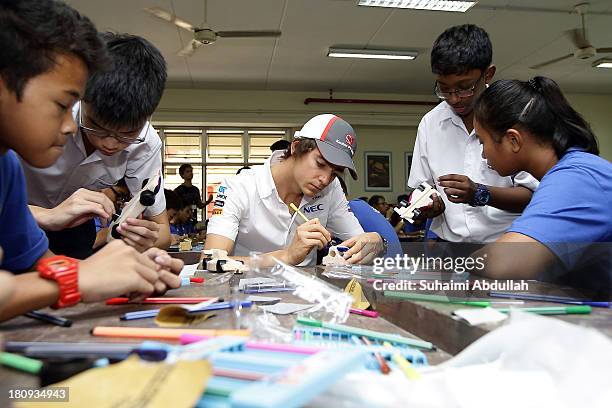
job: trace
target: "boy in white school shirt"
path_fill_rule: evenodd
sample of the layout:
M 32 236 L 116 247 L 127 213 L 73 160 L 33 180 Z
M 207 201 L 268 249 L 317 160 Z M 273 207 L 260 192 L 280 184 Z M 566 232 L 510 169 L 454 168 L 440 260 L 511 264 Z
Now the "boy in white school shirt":
M 295 135 L 295 139 L 287 150 L 275 151 L 263 165 L 226 180 L 219 187 L 212 216 L 208 225 L 205 249 L 223 249 L 238 258 L 247 257 L 252 250 L 263 253 L 264 265 L 273 265 L 272 256 L 292 265 L 314 265 L 316 261 L 316 248 L 321 249 L 327 245 L 333 236 L 344 240 L 342 244 L 351 248 L 343 255 L 349 263 L 368 263 L 386 251 L 385 240 L 377 233 L 365 233 L 356 218 L 351 212 L 336 175 L 347 168 L 353 178 L 357 176 L 352 158 L 356 149 L 356 139 L 354 130 L 346 121 L 332 114 L 322 114 L 310 119 Z M 309 219 L 308 223 L 290 209 L 290 204 L 295 204 Z
M 166 65 L 163 56 L 152 44 L 140 37 L 124 34 L 105 33 L 103 36 L 113 63 L 112 69 L 94 74 L 89 80 L 83 100 L 74 106 L 73 115 L 78 125 L 78 133 L 69 137 L 63 153 L 53 166 L 46 168 L 35 168 L 22 160 L 28 190 L 29 204 L 38 224 L 46 231 L 52 251 L 82 259 L 90 255 L 95 237 L 94 216 L 106 222 L 114 212 L 112 201 L 99 191 L 115 185 L 122 177 L 133 195 L 140 190 L 145 179 L 155 176 L 161 168 L 161 140 L 149 121 L 160 100 L 166 82 Z M 124 242 L 142 252 L 151 247 L 167 248 L 171 242 L 162 183 L 153 205 L 147 208 L 142 219 L 129 218 L 118 229 Z
M 408 183 L 408 187 L 415 188 L 424 181 L 437 184 L 441 197 L 434 198 L 434 203 L 425 208 L 418 220 L 423 222 L 427 218 L 433 218 L 431 229 L 442 241 L 475 243 L 492 242 L 502 235 L 528 204 L 539 182 L 529 174 L 522 172 L 510 177 L 503 177 L 489 167 L 482 155 L 482 148 L 473 126 L 473 104 L 493 78 L 496 69 L 492 62 L 492 46 L 487 33 L 482 28 L 472 25 L 450 27 L 436 39 L 431 52 L 431 68 L 436 77 L 435 92 L 442 102 L 424 116 L 419 125 Z

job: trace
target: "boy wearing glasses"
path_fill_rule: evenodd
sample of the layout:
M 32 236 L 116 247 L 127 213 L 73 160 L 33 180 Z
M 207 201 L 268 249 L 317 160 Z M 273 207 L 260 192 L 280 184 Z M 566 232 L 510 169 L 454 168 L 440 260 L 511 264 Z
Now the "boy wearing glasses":
M 103 37 L 112 61 L 112 69 L 94 74 L 88 81 L 84 97 L 71 111 L 78 125 L 78 131 L 69 138 L 63 153 L 55 164 L 47 168 L 35 168 L 22 160 L 26 177 L 30 207 L 38 223 L 48 234 L 51 251 L 85 259 L 91 252 L 95 237 L 94 217 L 98 217 L 105 226 L 114 212 L 113 201 L 99 191 L 113 186 L 123 178 L 132 195 L 142 189 L 143 181 L 155 175 L 161 167 L 161 140 L 149 121 L 160 100 L 166 82 L 166 65 L 163 56 L 151 43 L 134 35 L 106 33 Z M 129 218 L 118 229 L 124 241 L 141 252 L 153 246 L 167 248 L 170 243 L 169 223 L 166 214 L 164 194 L 158 193 L 152 206 L 148 207 L 142 219 Z
M 431 229 L 439 237 L 438 241 L 481 243 L 494 241 L 504 232 L 529 202 L 538 182 L 529 173 L 522 172 L 510 177 L 502 177 L 488 166 L 482 155 L 482 148 L 473 126 L 473 106 L 476 100 L 492 80 L 496 69 L 492 62 L 492 46 L 487 33 L 481 28 L 474 25 L 462 25 L 449 28 L 435 40 L 431 54 L 431 68 L 436 77 L 434 92 L 443 101 L 424 116 L 419 125 L 408 183 L 408 187 L 415 188 L 424 181 L 436 184 L 441 195 L 434 198 L 433 203 L 424 208 L 417 220 L 421 222 L 433 217 Z

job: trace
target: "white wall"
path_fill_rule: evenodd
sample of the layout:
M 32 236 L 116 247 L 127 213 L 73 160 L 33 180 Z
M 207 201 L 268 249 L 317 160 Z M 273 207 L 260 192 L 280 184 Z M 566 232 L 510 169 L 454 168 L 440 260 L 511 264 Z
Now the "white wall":
M 392 203 L 400 193 L 404 193 L 405 182 L 404 153 L 413 149 L 417 126 L 420 119 L 432 106 L 420 106 L 353 104 L 304 104 L 304 99 L 309 97 L 328 98 L 327 93 L 265 91 L 238 91 L 167 89 L 154 118 L 154 122 L 172 125 L 207 125 L 246 126 L 250 125 L 298 128 L 311 117 L 320 113 L 334 113 L 341 116 L 355 127 L 358 139 L 358 150 L 355 160 L 359 177 L 359 181 L 354 181 L 349 177 L 349 191 L 351 198 L 365 195 L 382 194 Z M 567 96 L 571 103 L 591 124 L 599 139 L 601 156 L 612 161 L 612 95 L 573 94 Z M 393 191 L 378 193 L 364 191 L 364 151 L 392 151 Z M 338 93 L 333 98 L 378 99 L 434 101 L 431 95 L 346 94 Z

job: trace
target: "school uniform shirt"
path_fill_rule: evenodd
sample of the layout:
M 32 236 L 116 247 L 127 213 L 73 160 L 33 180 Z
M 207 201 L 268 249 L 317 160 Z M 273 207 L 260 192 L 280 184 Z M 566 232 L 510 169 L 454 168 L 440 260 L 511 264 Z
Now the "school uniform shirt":
M 279 197 L 271 172 L 271 167 L 279 162 L 284 151 L 277 151 L 272 154 L 262 166 L 258 166 L 251 171 L 234 176 L 225 180 L 219 187 L 211 217 L 206 233 L 221 235 L 234 241 L 233 256 L 249 256 L 250 251 L 267 253 L 288 247 L 294 239 L 296 228 L 305 221 L 297 214 L 291 215 L 288 207 Z M 364 232 L 358 221 L 350 211 L 339 182 L 335 180 L 313 197 L 303 197 L 299 207 L 307 218 L 318 218 L 320 222 L 333 236 L 343 240 L 351 238 Z M 316 248 L 314 248 L 300 265 L 314 265 L 316 261 Z
M 0 154 L 0 245 L 5 253 L 0 263 L 0 268 L 13 272 L 27 271 L 45 254 L 48 248 L 48 240 L 43 230 L 39 228 L 28 207 L 24 175 L 15 151 L 9 150 L 4 154 Z
M 408 183 L 408 187 L 415 188 L 424 181 L 436 187 L 446 207 L 444 213 L 433 219 L 431 230 L 439 237 L 450 242 L 491 242 L 500 237 L 520 214 L 508 212 L 489 206 L 473 207 L 467 204 L 451 203 L 441 187 L 437 185 L 437 178 L 443 175 L 452 174 L 465 175 L 476 183 L 498 187 L 508 187 L 523 186 L 533 191 L 537 188 L 538 181 L 528 173 L 522 172 L 512 177 L 502 177 L 494 170 L 488 167 L 486 160 L 482 158 L 482 147 L 474 131 L 469 133 L 460 117 L 456 115 L 448 103 L 442 102 L 424 116 L 419 125 Z
M 521 217 L 514 221 L 508 231 L 526 235 L 547 246 L 561 261 L 567 269 L 572 269 L 580 262 L 589 260 L 584 254 L 589 243 L 612 242 L 612 164 L 603 158 L 574 148 L 567 151 L 558 162 L 544 175 L 539 186 Z M 608 260 L 608 270 L 612 275 L 611 265 Z
M 114 185 L 121 179 L 125 177 L 126 183 L 132 195 L 140 191 L 144 180 L 156 175 L 162 166 L 161 148 L 163 144 L 155 130 L 148 121 L 138 137 L 147 137 L 143 143 L 129 145 L 123 150 L 111 156 L 106 156 L 97 150 L 88 156 L 86 152 L 80 130 L 74 135 L 69 137 L 62 154 L 52 166 L 42 169 L 33 167 L 21 160 L 27 182 L 28 199 L 30 204 L 46 208 L 54 208 L 80 188 L 98 191 Z M 147 208 L 144 213 L 147 216 L 156 216 L 163 212 L 166 206 L 162 185 L 153 205 Z M 76 121 L 78 116 L 79 103 L 72 109 Z
M 193 224 L 189 223 L 181 224 L 175 224 L 171 223 L 170 226 L 170 230 L 171 234 L 175 235 L 182 236 L 197 232 Z
M 372 207 L 366 202 L 359 199 L 348 201 L 349 208 L 355 216 L 365 232 L 378 232 L 388 243 L 387 251 L 384 256 L 394 258 L 398 255 L 402 256 L 403 253 L 399 239 L 394 229 L 384 216 L 378 211 Z

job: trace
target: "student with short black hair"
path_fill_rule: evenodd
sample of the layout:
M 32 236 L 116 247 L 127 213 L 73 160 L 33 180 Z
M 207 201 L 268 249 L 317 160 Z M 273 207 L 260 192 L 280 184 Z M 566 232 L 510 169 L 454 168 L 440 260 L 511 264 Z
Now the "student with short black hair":
M 149 121 L 159 102 L 166 82 L 166 63 L 159 50 L 142 37 L 126 34 L 104 33 L 103 37 L 111 60 L 111 68 L 92 74 L 82 100 L 73 107 L 72 113 L 79 126 L 77 132 L 69 138 L 60 159 L 48 168 L 37 168 L 22 160 L 26 178 L 31 209 L 38 223 L 49 235 L 51 250 L 82 258 L 89 255 L 95 235 L 94 215 L 105 221 L 112 216 L 112 202 L 99 191 L 124 178 L 132 195 L 139 192 L 145 180 L 156 176 L 161 169 L 161 140 Z M 171 242 L 163 194 L 158 193 L 153 205 L 147 208 L 142 219 L 129 218 L 117 228 L 124 241 L 141 252 L 153 246 L 164 248 Z M 82 249 L 72 249 L 76 236 Z
M 546 77 L 536 77 L 528 81 L 504 80 L 495 82 L 482 94 L 475 106 L 475 126 L 478 138 L 483 145 L 483 155 L 490 166 L 502 176 L 508 176 L 524 170 L 541 181 L 525 211 L 495 243 L 527 243 L 519 247 L 520 254 L 510 245 L 488 247 L 497 249 L 488 253 L 486 276 L 503 279 L 537 278 L 559 259 L 566 270 L 582 266 L 596 258 L 588 255 L 588 243 L 612 242 L 612 163 L 600 157 L 596 138 L 587 122 L 570 105 L 555 82 Z M 610 275 L 604 280 L 595 281 L 595 271 L 590 269 L 581 275 L 572 277 L 568 283 L 583 287 L 590 281 L 592 287 L 610 285 Z M 610 249 L 608 248 L 606 274 L 611 270 Z
M 17 155 L 30 165 L 38 168 L 52 165 L 61 155 L 65 145 L 78 129 L 70 110 L 83 94 L 88 76 L 105 65 L 108 60 L 105 47 L 91 21 L 62 2 L 50 0 L 2 0 L 0 4 L 0 136 L 0 241 L 4 254 L 0 267 L 18 275 L 13 278 L 14 290 L 0 314 L 1 321 L 29 311 L 53 305 L 60 308 L 74 305 L 80 302 L 96 302 L 127 293 L 136 298 L 180 286 L 180 280 L 176 274 L 181 271 L 182 261 L 171 259 L 163 250 L 152 248 L 141 254 L 120 240 L 116 240 L 105 247 L 98 253 L 82 261 L 62 256 L 56 258 L 48 249 L 48 239 L 36 223 L 28 207 L 24 176 Z
M 173 191 L 168 189 L 164 189 L 164 193 L 166 202 L 166 209 L 169 222 L 171 223 L 177 212 L 180 211 L 183 206 L 181 198 Z
M 524 172 L 502 177 L 488 167 L 486 162 L 481 156 L 482 148 L 473 130 L 473 106 L 476 99 L 486 88 L 494 76 L 496 69 L 492 62 L 492 47 L 488 34 L 482 28 L 469 24 L 452 27 L 443 32 L 435 41 L 431 53 L 431 68 L 435 76 L 435 93 L 443 101 L 421 119 L 418 129 L 408 183 L 409 188 L 417 188 L 421 182 L 427 182 L 438 189 L 441 197 L 434 197 L 432 204 L 424 208 L 417 221 L 423 222 L 428 218 L 433 218 L 431 228 L 441 241 L 481 243 L 493 241 L 503 233 L 528 203 L 538 183 L 531 175 Z
M 186 163 L 179 166 L 179 174 L 183 179 L 183 183 L 174 189 L 181 199 L 183 204 L 191 206 L 192 212 L 190 222 L 195 225 L 197 221 L 197 210 L 206 208 L 206 206 L 212 202 L 213 198 L 211 193 L 206 201 L 207 202 L 202 202 L 201 194 L 199 188 L 192 184 L 193 174 L 193 168 L 191 164 Z

